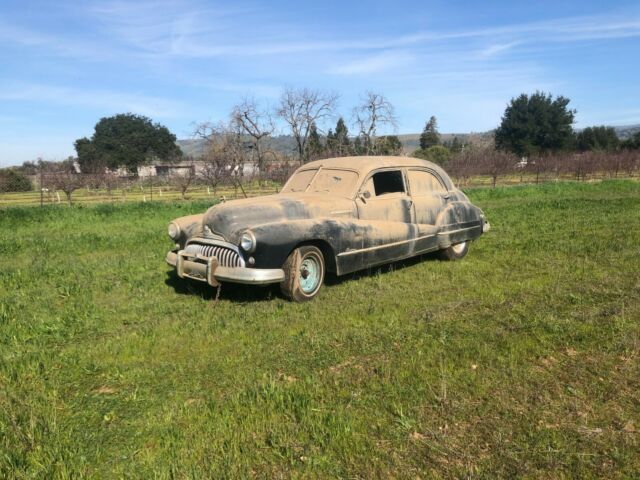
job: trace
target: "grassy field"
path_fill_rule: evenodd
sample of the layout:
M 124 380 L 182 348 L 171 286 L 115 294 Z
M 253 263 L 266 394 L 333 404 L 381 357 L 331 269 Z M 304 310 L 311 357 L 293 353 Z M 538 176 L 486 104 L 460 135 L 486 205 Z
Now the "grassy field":
M 276 289 L 252 289 L 224 285 L 217 303 L 212 289 L 178 280 L 163 260 L 170 243 L 164 231 L 170 218 L 204 210 L 206 203 L 135 203 L 36 208 L 14 207 L 0 210 L 0 478 L 290 478 L 429 478 L 433 477 L 638 478 L 640 462 L 640 182 L 610 181 L 591 184 L 562 184 L 470 190 L 471 199 L 485 210 L 493 227 L 460 262 L 448 263 L 426 258 L 330 281 L 316 302 L 295 305 L 280 298 Z

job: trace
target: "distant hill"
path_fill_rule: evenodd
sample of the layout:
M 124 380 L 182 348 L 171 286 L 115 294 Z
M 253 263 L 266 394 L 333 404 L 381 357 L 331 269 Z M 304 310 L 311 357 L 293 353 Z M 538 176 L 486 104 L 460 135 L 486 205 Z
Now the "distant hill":
M 490 145 L 493 141 L 494 130 L 485 132 L 457 133 L 449 133 L 441 134 L 441 138 L 443 142 L 450 141 L 457 136 L 460 141 L 464 143 L 469 143 L 477 145 Z M 281 135 L 270 138 L 267 144 L 270 149 L 279 153 L 286 154 L 293 154 L 296 150 L 296 146 L 294 138 L 289 135 Z M 184 154 L 196 157 L 200 156 L 204 153 L 205 143 L 203 139 L 184 139 L 177 142 Z M 419 148 L 419 133 L 397 135 L 403 146 L 404 152 L 408 154 Z M 640 124 L 636 125 L 622 126 L 614 126 L 618 137 L 623 140 L 632 137 L 635 133 L 640 132 Z
M 636 125 L 622 126 L 615 126 L 616 133 L 620 139 L 625 140 L 631 137 L 640 131 L 640 124 Z

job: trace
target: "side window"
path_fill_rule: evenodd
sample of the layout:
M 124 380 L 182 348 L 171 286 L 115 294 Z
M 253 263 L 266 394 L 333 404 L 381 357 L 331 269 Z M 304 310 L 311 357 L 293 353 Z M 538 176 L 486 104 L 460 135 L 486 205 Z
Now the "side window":
M 399 169 L 392 171 L 376 172 L 372 177 L 376 197 L 377 196 L 392 193 L 404 193 L 405 191 L 402 173 Z
M 429 172 L 420 170 L 409 170 L 408 175 L 409 182 L 411 189 L 412 195 L 416 195 L 434 193 L 445 193 L 446 189 L 438 179 L 438 178 Z

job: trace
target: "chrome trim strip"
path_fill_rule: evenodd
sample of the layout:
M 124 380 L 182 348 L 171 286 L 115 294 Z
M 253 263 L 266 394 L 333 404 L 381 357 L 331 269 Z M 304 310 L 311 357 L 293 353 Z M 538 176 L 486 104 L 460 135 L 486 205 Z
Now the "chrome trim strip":
M 407 243 L 413 242 L 437 236 L 436 234 L 427 235 L 408 240 L 400 241 L 371 247 L 355 250 L 350 250 L 342 252 L 337 255 L 338 257 L 343 256 L 366 252 L 375 250 L 383 248 L 391 247 Z
M 476 226 L 462 228 L 460 229 L 438 232 L 438 235 L 442 235 L 456 233 L 480 227 L 480 225 L 474 225 Z
M 214 273 L 215 278 L 222 282 L 227 282 L 258 285 L 283 282 L 285 275 L 283 269 L 264 269 L 242 268 L 231 268 L 219 266 Z

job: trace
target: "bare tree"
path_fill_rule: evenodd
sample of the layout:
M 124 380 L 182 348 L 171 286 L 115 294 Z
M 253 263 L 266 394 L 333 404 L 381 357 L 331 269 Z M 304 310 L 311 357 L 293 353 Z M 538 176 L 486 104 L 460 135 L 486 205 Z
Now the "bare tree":
M 186 200 L 186 194 L 189 188 L 193 182 L 196 178 L 195 165 L 191 159 L 186 168 L 183 168 L 181 172 L 180 172 L 175 175 L 175 179 L 176 183 L 180 190 L 182 200 Z
M 286 87 L 282 94 L 276 114 L 287 123 L 295 140 L 298 159 L 302 164 L 308 161 L 308 155 L 307 146 L 312 126 L 320 124 L 322 120 L 332 115 L 337 103 L 338 95 L 334 93 L 323 93 L 319 91 L 305 88 L 297 89 Z
M 397 128 L 397 122 L 393 105 L 383 95 L 372 92 L 366 92 L 363 102 L 353 110 L 353 120 L 359 132 L 361 139 L 363 149 L 366 154 L 370 154 L 375 153 L 376 143 L 375 141 L 377 129 L 382 126 L 391 126 L 395 132 Z
M 215 193 L 219 184 L 228 180 L 237 188 L 236 183 L 241 182 L 247 157 L 247 152 L 242 140 L 242 130 L 237 123 L 232 122 L 228 124 L 221 123 L 215 124 L 203 123 L 197 126 L 195 135 L 205 140 L 206 144 L 205 151 L 202 157 L 203 167 L 198 174 Z
M 69 205 L 72 205 L 72 195 L 74 191 L 80 188 L 84 185 L 84 179 L 82 175 L 77 172 L 72 164 L 68 162 L 61 162 L 61 163 L 49 168 L 51 169 L 46 174 L 46 187 L 55 190 L 59 190 L 65 193 Z
M 250 147 L 259 171 L 263 172 L 266 160 L 269 152 L 267 148 L 265 140 L 272 134 L 275 129 L 271 115 L 267 109 L 262 109 L 258 102 L 252 98 L 245 98 L 242 102 L 234 107 L 231 114 L 231 118 L 232 126 L 241 133 L 248 136 L 250 140 Z

